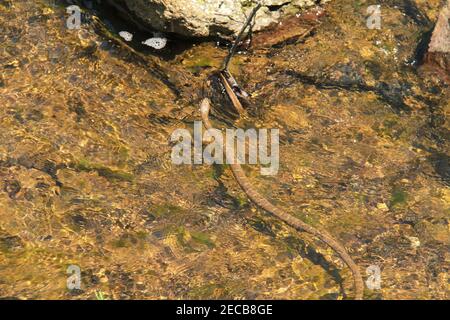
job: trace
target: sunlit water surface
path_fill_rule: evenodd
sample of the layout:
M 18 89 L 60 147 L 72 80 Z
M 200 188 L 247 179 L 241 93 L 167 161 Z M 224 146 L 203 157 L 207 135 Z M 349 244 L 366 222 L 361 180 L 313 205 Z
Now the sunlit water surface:
M 65 8 L 45 1 L 2 1 L 0 8 L 0 296 L 20 298 L 95 299 L 101 296 L 108 299 L 212 298 L 301 299 L 340 299 L 353 297 L 351 275 L 338 256 L 314 238 L 291 229 L 255 207 L 240 190 L 227 166 L 191 165 L 172 165 L 170 134 L 178 128 L 192 129 L 193 121 L 201 119 L 198 109 L 206 78 L 219 66 L 227 50 L 214 42 L 190 43 L 172 39 L 163 53 L 124 44 L 102 15 L 98 20 L 92 11 L 80 31 L 65 28 Z M 365 23 L 368 1 L 336 0 L 326 7 L 327 14 L 308 36 L 269 47 L 260 45 L 234 59 L 231 70 L 246 90 L 253 94 L 251 118 L 239 126 L 281 129 L 280 170 L 276 176 L 261 176 L 259 166 L 245 166 L 246 172 L 255 187 L 272 202 L 310 224 L 327 230 L 344 243 L 366 277 L 365 270 L 372 265 L 381 268 L 381 290 L 365 289 L 367 299 L 448 299 L 450 177 L 449 163 L 449 89 L 438 77 L 414 65 L 417 45 L 431 27 L 426 19 L 393 1 L 383 2 L 382 30 L 369 30 Z M 81 290 L 70 290 L 66 287 L 68 265 L 78 265 L 82 273 Z M 420 10 L 434 22 L 439 1 L 417 1 Z M 300 34 L 308 28 L 300 18 L 297 27 Z M 213 105 L 218 115 L 225 106 Z M 228 126 L 222 121 L 215 121 L 216 127 Z M 129 30 L 143 37 L 146 31 Z

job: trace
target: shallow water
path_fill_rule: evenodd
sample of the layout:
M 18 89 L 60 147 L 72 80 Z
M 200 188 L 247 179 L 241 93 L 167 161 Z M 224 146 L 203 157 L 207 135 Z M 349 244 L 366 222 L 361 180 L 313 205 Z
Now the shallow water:
M 192 129 L 193 121 L 200 119 L 198 107 L 207 77 L 221 64 L 227 50 L 213 42 L 173 43 L 181 40 L 172 39 L 165 54 L 129 47 L 105 24 L 107 12 L 97 19 L 93 10 L 80 30 L 67 30 L 64 6 L 43 1 L 0 1 L 0 297 L 74 299 L 96 299 L 96 291 L 108 299 L 208 298 L 305 299 L 340 299 L 352 297 L 351 273 L 330 249 L 308 235 L 296 232 L 252 205 L 239 188 L 227 166 L 172 165 L 170 135 L 177 128 Z M 432 28 L 428 20 L 435 21 L 439 1 L 384 1 L 382 30 L 368 30 L 365 24 L 367 1 L 336 0 L 326 6 L 326 15 L 305 35 L 287 41 L 277 32 L 270 36 L 274 46 L 267 46 L 255 36 L 256 47 L 234 58 L 231 70 L 245 90 L 252 93 L 251 119 L 236 125 L 281 129 L 280 170 L 276 177 L 261 176 L 258 166 L 246 166 L 246 172 L 257 189 L 274 203 L 315 226 L 327 230 L 343 242 L 364 273 L 370 265 L 381 268 L 381 289 L 366 289 L 366 299 L 449 299 L 450 185 L 449 154 L 449 88 L 437 75 L 415 64 L 418 42 Z M 67 266 L 78 265 L 83 273 L 81 290 L 67 290 Z M 216 105 L 216 125 L 226 127 L 222 115 L 226 106 Z M 312 25 L 299 18 L 294 24 L 299 36 Z

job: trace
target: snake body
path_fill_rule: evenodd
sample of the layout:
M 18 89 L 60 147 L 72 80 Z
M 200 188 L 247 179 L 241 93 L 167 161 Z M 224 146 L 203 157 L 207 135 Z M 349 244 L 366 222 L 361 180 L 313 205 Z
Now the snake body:
M 299 231 L 304 231 L 316 237 L 333 249 L 341 258 L 346 264 L 352 272 L 354 281 L 355 299 L 362 300 L 364 287 L 362 277 L 360 273 L 359 268 L 347 252 L 344 246 L 336 240 L 327 232 L 323 230 L 319 230 L 278 208 L 272 204 L 257 191 L 254 188 L 246 176 L 240 164 L 235 163 L 230 165 L 231 169 L 236 180 L 240 186 L 252 202 L 294 228 Z M 210 105 L 210 100 L 206 98 L 202 100 L 200 109 L 202 118 L 204 125 L 207 129 L 214 129 L 209 119 Z

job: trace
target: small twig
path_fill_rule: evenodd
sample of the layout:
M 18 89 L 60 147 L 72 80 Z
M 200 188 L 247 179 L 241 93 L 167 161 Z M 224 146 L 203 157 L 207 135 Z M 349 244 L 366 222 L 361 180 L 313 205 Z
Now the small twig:
M 240 115 L 244 115 L 247 113 L 246 112 L 237 96 L 233 89 L 230 85 L 228 81 L 225 77 L 222 71 L 221 73 L 219 73 L 220 78 L 225 88 L 226 92 L 232 103 Z
M 245 31 L 251 23 L 257 12 L 261 7 L 261 3 L 258 3 L 253 9 L 247 19 L 239 33 L 229 52 L 225 59 L 223 64 L 222 71 L 228 71 L 228 67 L 231 59 L 234 55 L 236 51 L 238 46 L 242 39 L 245 33 Z

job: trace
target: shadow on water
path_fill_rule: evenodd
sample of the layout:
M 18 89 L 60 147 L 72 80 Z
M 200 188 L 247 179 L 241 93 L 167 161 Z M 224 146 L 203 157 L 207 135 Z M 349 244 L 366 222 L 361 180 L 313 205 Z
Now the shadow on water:
M 290 249 L 293 255 L 300 255 L 303 259 L 307 259 L 312 263 L 321 267 L 333 280 L 339 288 L 339 293 L 344 299 L 348 297 L 344 288 L 344 282 L 339 270 L 328 261 L 325 256 L 306 243 L 305 241 L 295 236 L 287 236 L 282 240 Z M 247 218 L 247 223 L 255 230 L 263 234 L 272 238 L 277 238 L 277 232 L 274 228 L 274 225 L 265 221 L 257 217 Z M 337 299 L 337 293 L 332 294 L 327 294 L 319 298 L 322 300 Z
M 201 42 L 200 40 L 183 39 L 171 33 L 164 33 L 163 36 L 168 40 L 166 45 L 163 49 L 157 50 L 142 43 L 158 34 L 157 30 L 152 29 L 148 27 L 136 17 L 131 14 L 122 1 L 116 1 L 76 0 L 56 0 L 56 3 L 67 6 L 75 4 L 81 7 L 84 12 L 84 18 L 94 14 L 114 36 L 119 37 L 119 32 L 126 31 L 133 35 L 132 40 L 126 43 L 135 50 L 142 53 L 155 56 L 167 61 L 174 59 L 178 55 L 189 49 L 194 45 Z
M 340 274 L 338 269 L 328 262 L 324 255 L 318 252 L 312 247 L 307 245 L 304 241 L 293 236 L 290 236 L 285 239 L 287 244 L 293 248 L 300 256 L 309 260 L 314 264 L 318 265 L 325 270 L 330 277 L 334 280 L 339 287 L 340 294 L 345 298 L 347 297 L 343 285 L 343 279 Z M 330 296 L 326 295 L 321 298 L 326 300 L 330 299 L 336 299 L 337 297 Z
M 312 263 L 321 267 L 333 280 L 339 288 L 339 294 L 345 299 L 347 295 L 344 288 L 344 282 L 339 270 L 328 261 L 325 256 L 306 243 L 305 241 L 295 236 L 288 236 L 282 239 L 283 243 L 286 243 L 293 255 L 299 255 L 303 258 L 308 260 Z M 238 210 L 247 208 L 247 204 L 240 203 L 238 199 L 229 194 L 221 179 L 224 172 L 224 167 L 220 165 L 214 165 L 214 178 L 219 184 L 214 193 L 210 198 L 211 202 L 222 207 Z M 247 224 L 256 231 L 274 239 L 277 238 L 277 231 L 279 227 L 274 221 L 268 222 L 264 218 L 256 216 L 244 218 Z M 334 300 L 338 298 L 338 293 L 330 293 L 320 297 L 321 300 Z

